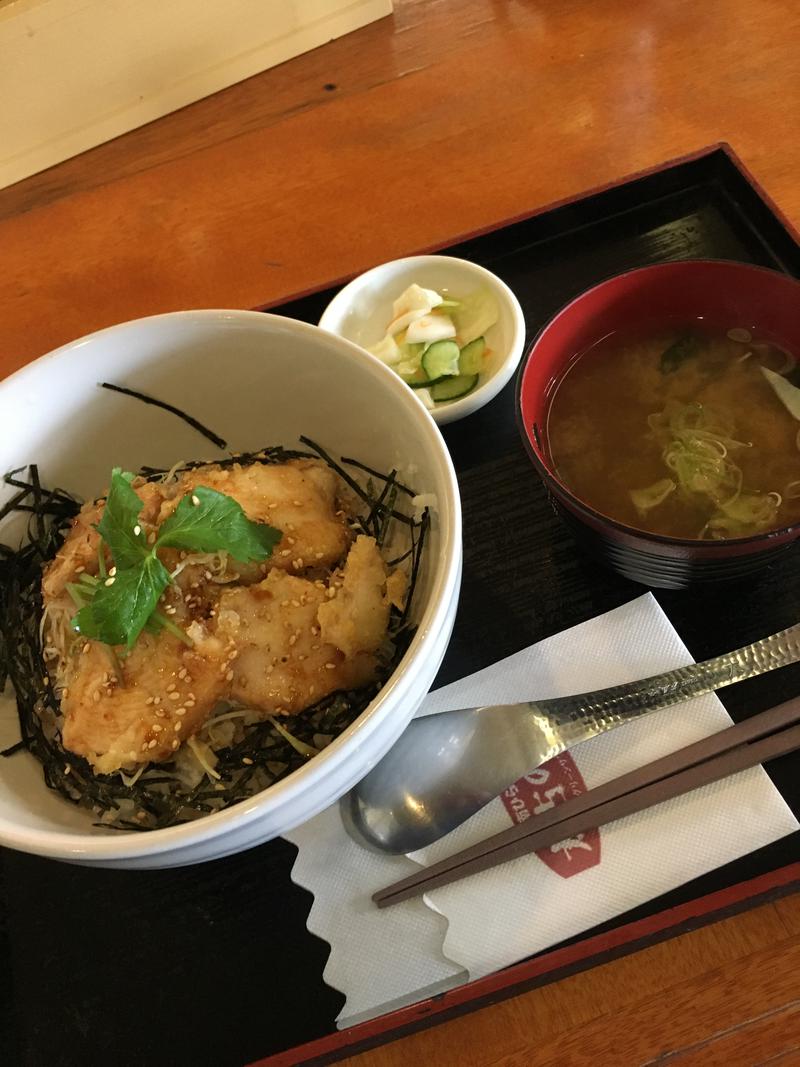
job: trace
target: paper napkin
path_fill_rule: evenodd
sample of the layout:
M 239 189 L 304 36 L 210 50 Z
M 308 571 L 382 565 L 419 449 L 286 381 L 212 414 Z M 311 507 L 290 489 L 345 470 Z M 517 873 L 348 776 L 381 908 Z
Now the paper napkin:
M 315 895 L 307 926 L 332 946 L 324 979 L 348 997 L 337 1024 L 344 1027 L 489 973 L 579 933 L 797 829 L 798 823 L 762 768 L 756 768 L 536 854 L 527 856 L 380 912 L 370 901 L 371 893 L 415 870 L 415 861 L 427 865 L 570 797 L 730 725 L 730 717 L 713 694 L 645 717 L 585 743 L 528 775 L 447 837 L 409 858 L 378 856 L 359 847 L 345 834 L 336 806 L 286 836 L 300 851 L 291 877 Z M 649 593 L 609 613 L 554 636 L 429 695 L 418 714 L 433 714 L 461 707 L 565 695 L 614 685 L 691 663 L 691 657 L 653 597 Z

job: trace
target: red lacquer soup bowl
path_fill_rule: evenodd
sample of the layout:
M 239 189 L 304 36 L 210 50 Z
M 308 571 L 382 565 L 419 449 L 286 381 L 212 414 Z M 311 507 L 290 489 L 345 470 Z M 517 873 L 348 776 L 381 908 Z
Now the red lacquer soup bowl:
M 734 326 L 747 328 L 759 337 L 800 355 L 800 282 L 784 274 L 736 262 L 691 260 L 640 268 L 604 281 L 575 298 L 548 323 L 531 345 L 518 379 L 518 417 L 524 443 L 559 512 L 582 546 L 625 577 L 654 587 L 683 588 L 691 584 L 743 578 L 774 560 L 777 554 L 788 550 L 800 533 L 800 523 L 751 536 L 719 540 L 689 540 L 645 532 L 605 516 L 570 491 L 559 479 L 550 453 L 547 435 L 548 415 L 555 389 L 569 366 L 578 357 L 590 359 L 592 346 L 615 331 L 655 330 L 675 321 L 688 323 L 701 318 L 705 327 L 724 332 Z

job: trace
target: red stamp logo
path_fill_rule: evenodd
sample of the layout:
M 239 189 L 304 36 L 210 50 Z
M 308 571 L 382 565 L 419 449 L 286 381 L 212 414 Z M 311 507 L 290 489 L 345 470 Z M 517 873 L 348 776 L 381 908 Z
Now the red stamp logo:
M 567 753 L 563 753 L 517 781 L 502 794 L 501 798 L 511 820 L 518 824 L 586 791 L 585 783 L 572 757 Z M 536 855 L 552 870 L 561 877 L 568 878 L 599 864 L 601 858 L 600 829 L 593 829 L 544 849 L 537 850 Z

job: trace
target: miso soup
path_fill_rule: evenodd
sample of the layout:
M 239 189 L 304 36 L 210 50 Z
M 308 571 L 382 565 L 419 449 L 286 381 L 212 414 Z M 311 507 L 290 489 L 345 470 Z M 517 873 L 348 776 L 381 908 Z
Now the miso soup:
M 735 327 L 726 332 L 710 332 L 697 323 L 638 335 L 615 333 L 596 344 L 573 362 L 556 388 L 549 410 L 547 432 L 550 452 L 557 475 L 578 498 L 606 516 L 636 528 L 663 535 L 691 539 L 719 539 L 744 537 L 800 522 L 800 371 L 791 352 L 759 338 L 758 332 Z

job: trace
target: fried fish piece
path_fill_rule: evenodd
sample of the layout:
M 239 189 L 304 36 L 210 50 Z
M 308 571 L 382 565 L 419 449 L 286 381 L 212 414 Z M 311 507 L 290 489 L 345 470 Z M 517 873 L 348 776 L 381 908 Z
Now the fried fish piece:
M 268 564 L 296 574 L 310 568 L 330 568 L 343 558 L 351 539 L 345 516 L 337 507 L 338 477 L 326 464 L 316 460 L 294 460 L 281 464 L 255 463 L 229 466 L 207 465 L 179 473 L 174 481 L 148 482 L 138 477 L 131 485 L 142 500 L 142 527 L 154 533 L 184 498 L 200 486 L 206 486 L 235 499 L 252 521 L 267 523 L 283 532 Z M 59 551 L 44 575 L 43 590 L 46 599 L 54 599 L 83 572 L 97 575 L 100 538 L 95 528 L 102 516 L 104 500 L 84 504 Z M 265 571 L 257 564 L 244 564 L 229 559 L 228 570 L 242 581 L 258 581 Z M 177 553 L 170 552 L 170 561 L 177 561 Z
M 185 473 L 178 484 L 179 495 L 183 496 L 200 486 L 206 486 L 235 499 L 251 521 L 266 523 L 280 530 L 283 535 L 268 562 L 269 566 L 297 573 L 309 568 L 330 568 L 343 558 L 350 542 L 350 533 L 344 515 L 337 507 L 338 476 L 326 465 L 318 460 L 293 460 L 282 464 L 254 464 L 199 468 Z M 244 579 L 258 578 L 258 569 L 231 562 Z M 160 523 L 177 506 L 178 498 L 161 508 Z
M 390 604 L 386 589 L 387 581 L 387 569 L 374 538 L 360 534 L 356 539 L 349 552 L 339 581 L 334 579 L 335 596 L 321 605 L 318 612 L 322 640 L 336 647 L 348 657 L 353 657 L 363 652 L 376 652 L 386 636 Z
M 129 653 L 119 656 L 100 642 L 76 638 L 64 652 L 56 673 L 61 691 L 64 748 L 88 759 L 96 771 L 105 774 L 171 758 L 182 743 L 200 729 L 218 703 L 225 700 L 269 714 L 297 714 L 334 691 L 363 687 L 377 678 L 378 651 L 386 635 L 389 611 L 386 568 L 374 539 L 359 536 L 344 559 L 352 538 L 343 510 L 337 508 L 338 477 L 316 459 L 284 463 L 208 466 L 181 473 L 173 482 L 132 482 L 143 503 L 141 522 L 152 536 L 184 496 L 205 485 L 238 500 L 250 520 L 268 522 L 284 534 L 269 560 L 262 564 L 240 564 L 232 560 L 164 549 L 163 562 L 177 575 L 163 597 L 162 608 L 190 637 L 192 648 L 166 629 L 155 635 L 143 632 Z M 83 572 L 97 574 L 100 543 L 95 527 L 102 515 L 102 501 L 84 507 L 43 581 L 45 616 L 67 627 L 72 611 L 65 587 Z
M 375 679 L 378 663 L 373 649 L 364 649 L 350 655 L 321 638 L 318 610 L 327 602 L 328 589 L 322 581 L 317 583 L 273 569 L 259 584 L 226 589 L 220 597 L 218 611 L 218 634 L 235 644 L 237 654 L 232 665 L 233 679 L 229 696 L 235 703 L 270 714 L 296 714 L 333 692 L 364 686 Z
M 64 674 L 65 687 L 60 701 L 64 719 L 62 734 L 64 748 L 86 758 L 98 773 L 107 774 L 143 763 L 172 759 L 179 745 L 200 727 L 229 688 L 230 650 L 223 641 L 195 622 L 192 626 L 192 648 L 164 629 L 157 635 L 142 633 L 130 653 L 115 664 L 107 646 L 95 641 L 81 642 L 74 648 Z

